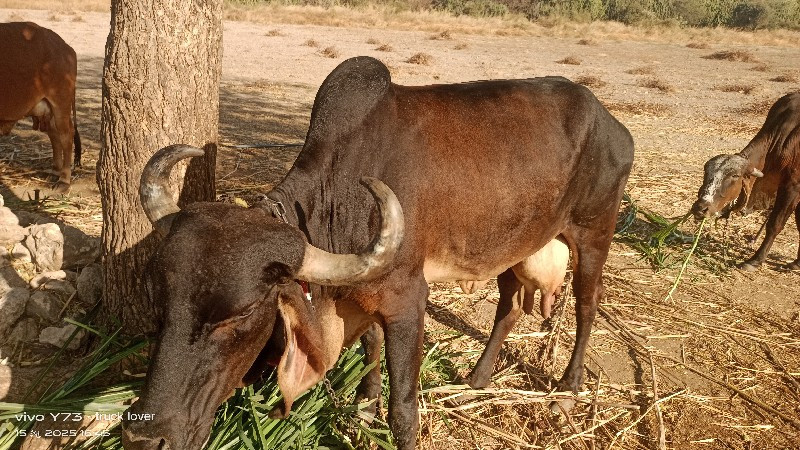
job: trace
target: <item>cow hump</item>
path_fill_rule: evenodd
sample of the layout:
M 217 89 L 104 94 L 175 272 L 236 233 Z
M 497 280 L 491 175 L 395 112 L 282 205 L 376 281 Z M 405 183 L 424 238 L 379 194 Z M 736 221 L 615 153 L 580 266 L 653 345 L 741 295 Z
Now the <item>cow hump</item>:
M 319 89 L 312 110 L 310 134 L 311 138 L 335 139 L 361 125 L 375 107 L 389 92 L 391 85 L 391 76 L 386 66 L 376 58 L 361 56 L 345 60 L 331 72 Z

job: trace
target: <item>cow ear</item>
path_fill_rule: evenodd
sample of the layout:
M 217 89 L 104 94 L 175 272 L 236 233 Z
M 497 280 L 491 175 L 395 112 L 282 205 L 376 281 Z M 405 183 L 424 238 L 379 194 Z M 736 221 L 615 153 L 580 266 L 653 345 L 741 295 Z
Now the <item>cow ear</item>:
M 278 384 L 284 399 L 283 405 L 276 407 L 269 415 L 273 418 L 284 418 L 289 414 L 294 399 L 316 384 L 325 376 L 325 362 L 322 344 L 321 327 L 311 308 L 310 304 L 298 283 L 290 283 L 281 287 L 278 296 L 278 311 L 281 317 L 284 328 L 285 340 L 285 348 L 277 368 L 277 374 Z

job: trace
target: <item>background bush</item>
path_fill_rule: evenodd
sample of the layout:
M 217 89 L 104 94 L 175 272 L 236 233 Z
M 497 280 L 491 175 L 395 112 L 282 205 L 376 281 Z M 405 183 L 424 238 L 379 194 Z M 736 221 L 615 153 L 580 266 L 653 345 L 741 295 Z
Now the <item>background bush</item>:
M 226 0 L 233 3 L 246 4 L 271 3 L 297 5 L 309 5 L 325 7 L 342 6 L 360 8 L 375 5 L 387 6 L 397 10 L 439 10 L 455 15 L 465 15 L 479 17 L 492 17 L 516 14 L 532 20 L 542 20 L 565 19 L 581 21 L 608 20 L 637 25 L 672 24 L 696 27 L 716 27 L 721 26 L 753 30 L 768 28 L 779 28 L 800 29 L 800 0 Z

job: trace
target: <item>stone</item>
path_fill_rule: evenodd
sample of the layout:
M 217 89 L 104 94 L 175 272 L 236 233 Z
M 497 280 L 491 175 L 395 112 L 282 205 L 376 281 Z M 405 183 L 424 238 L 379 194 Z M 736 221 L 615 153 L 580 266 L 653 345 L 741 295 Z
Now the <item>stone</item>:
M 99 238 L 90 236 L 76 228 L 68 226 L 63 226 L 62 230 L 64 237 L 63 262 L 62 267 L 67 268 L 81 268 L 98 261 L 101 251 L 101 242 Z
M 0 294 L 0 337 L 5 336 L 14 324 L 22 315 L 26 309 L 26 305 L 29 298 L 29 291 L 25 288 L 13 288 Z
M 15 269 L 10 265 L 0 263 L 0 295 L 13 288 L 28 288 L 28 283 L 23 279 L 22 279 Z
M 66 343 L 68 339 L 78 328 L 78 327 L 72 324 L 68 324 L 62 327 L 48 327 L 42 330 L 39 334 L 39 342 L 45 344 L 49 344 L 61 349 L 66 345 L 66 349 L 70 350 L 74 350 L 78 349 L 85 334 L 84 330 L 79 330 L 74 338 L 67 345 Z
M 70 282 L 63 280 L 49 280 L 41 285 L 42 289 L 59 293 L 64 295 L 65 299 L 68 298 L 76 293 L 76 289 Z
M 80 302 L 86 305 L 91 306 L 97 303 L 101 298 L 103 290 L 103 273 L 101 265 L 95 263 L 84 268 L 81 272 L 77 280 L 77 288 L 78 298 Z
M 40 272 L 61 270 L 63 259 L 64 237 L 58 225 L 53 223 L 43 224 L 31 225 L 29 228 L 30 234 L 25 240 L 25 245 L 31 253 L 33 262 Z
M 31 262 L 32 258 L 30 252 L 24 245 L 22 242 L 17 242 L 12 249 L 11 254 L 12 259 L 24 262 Z
M 77 279 L 76 273 L 70 271 L 59 270 L 55 271 L 44 272 L 39 274 L 33 277 L 29 283 L 31 288 L 36 289 L 43 285 L 47 282 L 53 280 L 64 280 L 68 281 L 73 282 Z
M 48 322 L 53 323 L 58 321 L 60 312 L 64 305 L 60 300 L 56 293 L 45 291 L 35 291 L 30 295 L 25 312 L 29 316 L 35 316 L 40 317 Z
M 16 243 L 22 241 L 25 237 L 25 229 L 19 225 L 19 221 L 16 215 L 9 209 L 5 207 L 0 207 L 0 245 L 7 245 Z
M 98 260 L 101 252 L 101 242 L 100 238 L 87 235 L 77 228 L 67 225 L 62 222 L 57 221 L 51 217 L 25 211 L 19 211 L 17 215 L 22 226 L 29 226 L 47 224 L 54 224 L 58 226 L 64 237 L 64 244 L 62 258 L 62 268 L 81 268 Z
M 36 320 L 32 318 L 23 318 L 18 322 L 9 335 L 9 340 L 12 342 L 31 342 L 36 341 L 39 335 L 39 328 Z

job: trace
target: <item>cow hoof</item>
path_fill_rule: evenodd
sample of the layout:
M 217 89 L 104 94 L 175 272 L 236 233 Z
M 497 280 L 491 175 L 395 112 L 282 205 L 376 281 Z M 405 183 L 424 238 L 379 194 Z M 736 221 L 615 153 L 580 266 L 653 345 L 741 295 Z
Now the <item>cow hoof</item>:
M 753 272 L 759 269 L 760 265 L 761 264 L 756 264 L 748 262 L 745 262 L 738 265 L 737 268 L 745 272 Z
M 55 193 L 60 194 L 65 194 L 69 191 L 70 187 L 70 184 L 65 182 L 59 181 L 54 185 L 53 189 Z
M 791 271 L 795 271 L 800 270 L 800 260 L 796 260 L 783 266 L 783 269 Z

